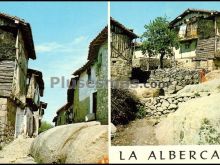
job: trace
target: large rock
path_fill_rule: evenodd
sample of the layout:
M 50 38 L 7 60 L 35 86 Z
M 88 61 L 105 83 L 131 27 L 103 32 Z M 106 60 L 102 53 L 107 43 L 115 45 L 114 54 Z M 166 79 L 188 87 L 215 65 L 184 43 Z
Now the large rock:
M 157 88 L 145 87 L 144 84 L 134 84 L 137 85 L 134 89 L 134 87 L 129 88 L 132 93 L 135 94 L 136 97 L 140 99 L 146 98 L 155 97 L 159 96 L 160 89 Z
M 58 126 L 40 134 L 33 142 L 31 147 L 30 154 L 34 157 L 37 162 L 48 163 L 96 163 L 100 161 L 103 157 L 108 155 L 108 125 L 102 125 L 98 122 L 86 122 L 84 123 L 79 123 L 66 125 Z
M 0 151 L 0 163 L 8 163 L 6 164 L 13 163 L 19 163 L 30 164 L 34 164 L 36 163 L 32 157 L 28 156 L 30 148 L 31 145 L 34 139 L 32 138 L 24 138 L 21 136 L 20 136 L 13 141 L 7 145 L 1 150 Z
M 176 112 L 168 115 L 167 118 L 160 122 L 156 127 L 156 136 L 159 144 L 171 145 L 178 144 L 220 144 L 220 103 L 219 105 L 220 97 L 220 93 L 216 93 L 218 94 L 213 94 L 209 96 L 193 99 L 181 104 Z
M 178 94 L 189 93 L 187 94 L 198 93 L 205 93 L 209 92 L 210 94 L 210 92 L 214 93 L 218 93 L 220 90 L 220 79 L 213 79 L 213 80 L 205 82 L 200 84 L 194 85 L 188 85 L 183 88 L 183 89 L 176 93 Z
M 214 70 L 206 74 L 206 76 L 205 76 L 207 81 L 213 80 L 214 79 L 218 79 L 220 76 L 220 70 Z

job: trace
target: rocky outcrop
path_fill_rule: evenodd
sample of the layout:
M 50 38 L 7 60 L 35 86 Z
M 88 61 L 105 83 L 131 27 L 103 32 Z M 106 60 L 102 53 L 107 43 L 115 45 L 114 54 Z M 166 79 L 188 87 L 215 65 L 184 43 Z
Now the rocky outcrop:
M 33 142 L 31 147 L 30 154 L 34 157 L 37 162 L 48 163 L 96 163 L 100 160 L 105 156 L 108 155 L 108 125 L 102 125 L 98 122 L 89 122 L 87 123 L 79 123 L 66 125 L 58 126 L 40 134 Z
M 220 70 L 214 70 L 205 75 L 207 81 L 213 80 L 214 79 L 218 79 L 220 76 Z
M 207 95 L 209 93 L 218 93 L 220 90 L 220 79 L 213 79 L 213 80 L 205 82 L 200 84 L 194 85 L 189 85 L 185 87 L 185 88 L 178 92 L 178 94 L 186 93 L 193 94 L 191 93 L 196 93 L 200 95 Z
M 220 94 L 220 79 L 213 79 L 215 80 L 208 81 L 201 84 L 195 85 L 189 85 L 177 93 L 178 95 L 191 94 L 195 94 L 199 96 L 194 98 L 193 100 L 189 100 L 181 104 L 175 113 L 169 114 L 166 119 L 162 120 L 156 127 L 156 137 L 160 144 L 220 144 L 220 110 L 219 112 L 220 106 L 219 102 Z
M 23 138 L 22 136 L 18 138 L 17 138 L 12 142 L 7 145 L 1 150 L 0 151 L 0 163 L 21 163 L 30 164 L 34 164 L 36 163 L 32 157 L 28 156 L 31 144 L 32 143 L 34 139 L 32 138 Z
M 157 88 L 151 88 L 150 89 L 149 84 L 133 84 L 129 86 L 129 88 L 130 92 L 136 96 L 139 100 L 145 100 L 146 98 L 155 97 L 159 96 L 160 92 L 161 91 Z
M 197 97 L 209 96 L 215 93 L 216 93 L 220 92 L 220 79 L 213 79 L 213 80 L 198 84 L 188 85 L 186 86 L 175 94 L 166 95 L 166 96 L 153 97 L 145 99 L 142 99 L 142 103 L 144 104 L 146 112 L 148 117 L 152 116 L 157 117 L 171 113 L 176 111 L 182 103 L 186 102 L 192 99 L 199 98 Z

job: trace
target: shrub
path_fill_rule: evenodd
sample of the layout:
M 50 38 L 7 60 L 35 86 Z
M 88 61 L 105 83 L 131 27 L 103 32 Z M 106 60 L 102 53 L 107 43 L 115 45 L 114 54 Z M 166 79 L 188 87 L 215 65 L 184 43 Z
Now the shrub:
M 197 91 L 194 95 L 197 97 L 201 96 L 200 95 Z
M 130 121 L 135 119 L 137 115 L 139 102 L 137 98 L 131 93 L 128 90 L 124 89 L 112 89 L 111 103 L 111 120 L 114 125 L 124 124 L 128 124 Z
M 39 134 L 43 132 L 49 130 L 47 129 L 53 128 L 53 125 L 45 121 L 42 121 L 41 125 L 39 129 Z
M 136 114 L 136 118 L 141 119 L 145 117 L 146 115 L 146 111 L 144 106 L 138 104 L 138 110 Z

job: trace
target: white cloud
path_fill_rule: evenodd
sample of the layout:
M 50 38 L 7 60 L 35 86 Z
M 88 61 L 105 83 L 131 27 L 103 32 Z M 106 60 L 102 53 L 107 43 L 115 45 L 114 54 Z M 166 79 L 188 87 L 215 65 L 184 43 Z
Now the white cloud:
M 51 53 L 55 52 L 72 53 L 74 51 L 80 50 L 84 49 L 88 47 L 88 38 L 84 36 L 80 36 L 76 38 L 71 42 L 63 43 L 61 43 L 53 42 L 36 45 L 36 49 L 35 47 L 37 53 Z
M 80 36 L 76 38 L 75 38 L 73 42 L 73 44 L 77 44 L 82 42 L 87 39 L 86 38 L 85 36 Z
M 48 43 L 37 45 L 36 46 L 36 51 L 39 52 L 49 52 L 62 48 L 62 45 L 55 42 L 50 42 L 52 43 Z

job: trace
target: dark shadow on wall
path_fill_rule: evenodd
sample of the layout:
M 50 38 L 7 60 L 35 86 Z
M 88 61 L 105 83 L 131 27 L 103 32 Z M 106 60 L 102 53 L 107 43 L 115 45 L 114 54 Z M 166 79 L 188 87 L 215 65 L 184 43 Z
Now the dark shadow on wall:
M 138 80 L 140 84 L 141 83 L 146 83 L 150 76 L 151 72 L 149 71 L 145 71 L 140 68 L 132 68 L 132 75 L 131 80 Z

